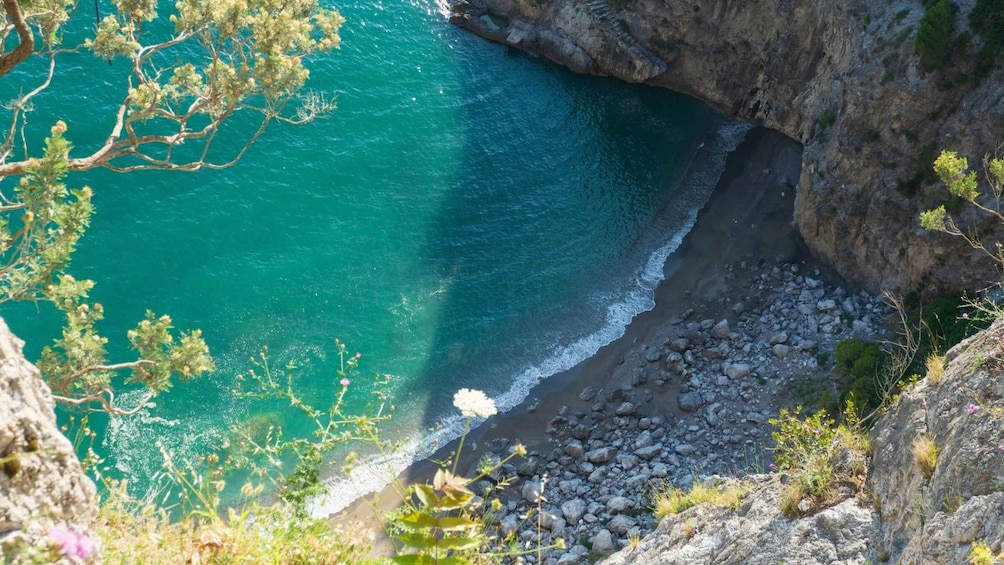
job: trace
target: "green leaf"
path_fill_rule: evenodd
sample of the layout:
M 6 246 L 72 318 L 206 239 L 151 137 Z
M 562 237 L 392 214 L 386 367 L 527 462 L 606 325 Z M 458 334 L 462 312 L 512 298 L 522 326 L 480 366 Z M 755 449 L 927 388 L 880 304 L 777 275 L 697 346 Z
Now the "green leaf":
M 419 553 L 417 554 L 412 554 L 398 555 L 392 558 L 391 561 L 404 565 L 434 565 L 435 561 L 430 556 Z M 446 562 L 441 559 L 441 563 Z
M 921 213 L 920 218 L 920 223 L 923 228 L 927 230 L 942 231 L 946 231 L 946 217 L 947 213 L 945 207 L 943 206 Z
M 407 546 L 422 549 L 436 548 L 438 540 L 433 536 L 428 534 L 413 532 L 415 533 L 405 533 L 394 537 Z
M 426 530 L 430 530 L 437 527 L 437 521 L 435 517 L 422 512 L 414 512 L 400 518 L 396 523 L 405 528 L 413 531 Z
M 439 500 L 438 508 L 442 510 L 453 510 L 463 508 L 467 506 L 473 498 L 473 494 L 460 492 L 461 491 L 449 490 L 446 495 Z
M 442 549 L 451 549 L 459 551 L 467 550 L 476 548 L 484 541 L 478 537 L 452 537 L 439 540 L 438 546 Z
M 426 484 L 419 484 L 415 486 L 415 494 L 424 506 L 429 507 L 439 507 L 439 499 L 432 487 Z
M 444 531 L 457 531 L 477 527 L 480 523 L 465 517 L 460 516 L 456 517 L 445 517 L 440 519 L 438 523 L 439 528 Z

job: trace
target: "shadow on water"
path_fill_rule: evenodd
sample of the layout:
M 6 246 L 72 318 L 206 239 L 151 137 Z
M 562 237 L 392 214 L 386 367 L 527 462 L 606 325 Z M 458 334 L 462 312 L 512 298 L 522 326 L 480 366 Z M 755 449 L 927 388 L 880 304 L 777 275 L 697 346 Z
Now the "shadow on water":
M 451 397 L 459 388 L 479 388 L 509 408 L 520 402 L 536 379 L 570 367 L 606 342 L 577 347 L 603 327 L 611 325 L 610 308 L 639 309 L 636 304 L 618 304 L 618 295 L 629 292 L 649 256 L 686 223 L 689 214 L 707 200 L 707 192 L 680 193 L 677 186 L 700 144 L 726 121 L 698 101 L 668 91 L 576 74 L 454 30 L 460 36 L 456 66 L 466 87 L 462 117 L 464 149 L 457 179 L 443 200 L 419 259 L 431 272 L 451 279 L 428 357 L 419 375 L 401 397 L 428 397 L 423 427 L 429 429 L 459 419 Z M 485 269 L 479 258 L 509 257 L 499 268 Z M 424 473 L 419 465 L 411 473 Z

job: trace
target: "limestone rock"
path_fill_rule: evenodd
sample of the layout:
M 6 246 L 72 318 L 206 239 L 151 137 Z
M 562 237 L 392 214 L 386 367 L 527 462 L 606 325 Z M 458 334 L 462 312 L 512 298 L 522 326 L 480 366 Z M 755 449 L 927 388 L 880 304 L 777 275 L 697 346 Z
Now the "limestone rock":
M 603 555 L 609 554 L 614 551 L 613 539 L 610 531 L 606 529 L 601 529 L 592 540 L 592 550 L 596 553 Z
M 704 402 L 699 392 L 695 391 L 694 391 L 678 395 L 678 404 L 681 410 L 688 412 L 694 412 L 702 406 Z
M 561 505 L 561 511 L 563 516 L 568 523 L 573 526 L 577 525 L 586 512 L 587 507 L 585 501 L 580 498 L 576 498 L 568 501 Z
M 36 367 L 27 361 L 22 354 L 23 342 L 12 334 L 4 321 L 0 318 L 0 458 L 17 463 L 4 465 L 0 474 L 0 562 L 12 547 L 21 544 L 38 547 L 49 545 L 48 533 L 53 527 L 69 528 L 98 540 L 88 529 L 96 514 L 96 489 L 91 480 L 85 475 L 69 441 L 58 429 L 55 419 L 53 398 Z
M 702 505 L 663 519 L 653 533 L 643 539 L 636 549 L 627 548 L 603 561 L 604 565 L 708 564 L 737 565 L 773 565 L 777 563 L 797 563 L 801 565 L 820 565 L 836 563 L 865 564 L 869 550 L 869 540 L 875 533 L 875 517 L 872 509 L 849 499 L 819 513 L 796 520 L 790 520 L 782 516 L 777 502 L 782 486 L 775 475 L 758 475 L 751 478 L 756 484 L 753 488 L 755 493 L 737 512 L 728 508 Z
M 596 464 L 606 463 L 612 459 L 616 453 L 616 449 L 609 447 L 603 447 L 587 452 L 585 455 L 586 459 L 591 463 Z

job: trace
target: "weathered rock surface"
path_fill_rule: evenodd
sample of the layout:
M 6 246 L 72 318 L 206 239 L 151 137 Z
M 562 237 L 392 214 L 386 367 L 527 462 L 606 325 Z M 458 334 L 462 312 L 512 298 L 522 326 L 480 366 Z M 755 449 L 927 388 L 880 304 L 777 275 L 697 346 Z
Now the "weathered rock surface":
M 70 443 L 56 425 L 53 399 L 38 370 L 24 358 L 22 352 L 23 342 L 12 334 L 4 321 L 0 318 L 0 463 L 0 537 L 0 561 L 6 562 L 17 546 L 43 548 L 50 544 L 48 534 L 54 527 L 69 528 L 85 534 L 96 514 L 96 492 L 94 484 L 84 473 Z
M 649 564 L 672 565 L 715 564 L 730 565 L 774 565 L 778 563 L 795 563 L 809 565 L 864 563 L 869 548 L 868 540 L 876 531 L 874 512 L 851 498 L 814 515 L 791 521 L 782 515 L 777 502 L 781 487 L 777 476 L 759 475 L 746 478 L 755 484 L 746 502 L 736 512 L 728 508 L 702 505 L 662 520 L 655 531 L 641 541 L 637 548 L 627 548 L 604 561 L 604 565 Z
M 1004 472 L 1004 357 L 1004 320 L 948 351 L 950 363 L 938 385 L 925 378 L 913 389 L 902 394 L 891 410 L 879 419 L 874 430 L 873 451 L 866 491 L 871 500 L 865 502 L 849 499 L 814 515 L 791 521 L 780 514 L 778 501 L 780 476 L 760 475 L 745 478 L 756 485 L 737 511 L 703 505 L 666 518 L 634 549 L 627 547 L 605 561 L 604 565 L 638 564 L 772 564 L 780 562 L 811 565 L 835 563 L 856 564 L 885 562 L 918 565 L 968 564 L 974 542 L 986 544 L 995 555 L 1004 551 L 1004 492 L 1000 491 Z M 913 444 L 922 434 L 933 438 L 938 448 L 937 464 L 928 478 L 915 462 Z
M 1004 324 L 998 323 L 955 347 L 946 355 L 950 362 L 940 383 L 936 385 L 925 379 L 913 390 L 902 395 L 893 409 L 876 424 L 874 454 L 869 482 L 885 527 L 881 538 L 882 550 L 904 564 L 964 563 L 974 540 L 982 540 L 999 552 L 1004 541 L 1004 495 L 1001 491 L 1004 478 L 1004 363 L 999 358 L 1004 352 Z M 937 464 L 931 477 L 927 479 L 914 462 L 912 445 L 921 434 L 931 436 L 938 448 Z
M 920 230 L 916 216 L 923 208 L 945 200 L 945 192 L 929 181 L 912 196 L 896 187 L 930 167 L 916 158 L 926 143 L 968 154 L 972 165 L 996 149 L 1004 123 L 1004 88 L 1000 70 L 978 86 L 954 78 L 973 71 L 975 55 L 959 52 L 945 71 L 925 72 L 912 45 L 924 7 L 916 0 L 807 2 L 803 0 L 776 0 L 667 2 L 647 0 L 458 0 L 452 7 L 451 21 L 482 36 L 551 60 L 582 73 L 607 75 L 688 93 L 733 116 L 778 130 L 804 144 L 803 169 L 797 183 L 795 218 L 810 248 L 838 269 L 848 279 L 874 287 L 956 289 L 963 285 L 983 285 L 989 273 L 988 265 L 956 239 Z M 975 0 L 960 0 L 955 33 L 967 33 L 967 16 Z

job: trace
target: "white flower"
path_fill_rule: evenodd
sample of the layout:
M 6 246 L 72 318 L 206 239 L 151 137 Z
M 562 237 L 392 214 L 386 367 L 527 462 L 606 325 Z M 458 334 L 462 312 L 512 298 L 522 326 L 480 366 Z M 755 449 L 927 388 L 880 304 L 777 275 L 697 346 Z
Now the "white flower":
M 464 416 L 469 417 L 480 417 L 485 418 L 497 414 L 497 409 L 493 400 L 489 398 L 481 391 L 468 389 L 464 388 L 459 390 L 454 396 L 453 404 L 459 409 Z

